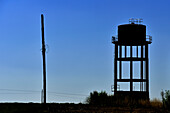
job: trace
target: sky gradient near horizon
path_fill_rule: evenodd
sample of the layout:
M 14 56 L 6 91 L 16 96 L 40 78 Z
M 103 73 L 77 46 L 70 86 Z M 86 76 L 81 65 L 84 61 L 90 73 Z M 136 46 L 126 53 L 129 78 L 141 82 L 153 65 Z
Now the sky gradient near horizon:
M 159 1 L 161 0 L 145 0 L 138 2 L 135 0 L 49 0 L 0 0 L 0 49 L 0 102 L 40 102 L 42 85 L 42 67 L 41 44 L 41 36 L 40 15 L 44 13 L 45 21 L 45 38 L 48 45 L 47 62 L 47 87 L 48 93 L 47 102 L 83 102 L 88 95 L 94 90 L 101 91 L 106 91 L 108 94 L 112 94 L 111 89 L 111 85 L 113 85 L 113 53 L 114 47 L 111 42 L 111 38 L 113 35 L 117 35 L 117 26 L 121 24 L 126 24 L 130 18 L 143 18 L 143 23 L 147 28 L 147 34 L 153 36 L 153 43 L 149 46 L 150 78 L 150 95 L 151 99 L 156 98 L 161 98 L 160 94 L 161 90 L 170 90 L 170 43 L 170 13 L 169 0 Z

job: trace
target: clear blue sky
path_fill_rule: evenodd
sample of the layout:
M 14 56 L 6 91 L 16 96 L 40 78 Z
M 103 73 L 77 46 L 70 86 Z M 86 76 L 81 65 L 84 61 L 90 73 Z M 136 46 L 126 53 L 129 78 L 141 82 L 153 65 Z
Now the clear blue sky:
M 42 88 L 42 67 L 41 44 L 41 39 L 40 16 L 42 12 L 45 17 L 45 36 L 46 42 L 49 46 L 47 57 L 47 88 L 48 92 L 47 102 L 84 102 L 86 95 L 95 90 L 99 91 L 103 90 L 112 95 L 111 86 L 113 83 L 113 53 L 114 47 L 111 42 L 111 38 L 113 35 L 117 35 L 117 25 L 128 23 L 129 18 L 143 18 L 144 22 L 143 22 L 147 27 L 147 34 L 152 35 L 153 37 L 153 42 L 150 47 L 150 98 L 160 98 L 161 89 L 167 90 L 170 89 L 170 43 L 170 13 L 169 0 L 159 1 L 161 0 L 144 0 L 140 1 L 132 0 L 47 0 L 0 0 L 0 79 L 0 102 L 12 102 L 16 101 L 21 102 L 40 102 L 40 92 Z

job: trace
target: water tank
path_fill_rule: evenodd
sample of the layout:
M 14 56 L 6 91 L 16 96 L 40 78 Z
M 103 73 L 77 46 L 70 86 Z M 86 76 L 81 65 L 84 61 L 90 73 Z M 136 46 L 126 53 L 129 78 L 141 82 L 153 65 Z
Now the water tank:
M 133 44 L 141 44 L 146 42 L 146 26 L 141 24 L 137 24 L 131 23 L 133 24 L 127 24 L 119 25 L 118 28 L 118 42 L 121 43 L 125 43 L 130 45 Z

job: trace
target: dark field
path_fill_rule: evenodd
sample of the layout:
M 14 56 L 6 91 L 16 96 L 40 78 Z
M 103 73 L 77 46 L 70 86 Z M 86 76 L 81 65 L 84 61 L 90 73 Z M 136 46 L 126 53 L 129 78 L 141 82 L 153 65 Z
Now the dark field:
M 45 105 L 44 104 L 32 103 L 0 103 L 0 113 L 169 113 L 167 112 L 169 111 L 154 107 L 143 107 L 139 108 L 121 107 L 108 107 L 96 106 L 85 104 L 70 104 L 66 103 L 62 104 L 53 103 L 49 103 Z

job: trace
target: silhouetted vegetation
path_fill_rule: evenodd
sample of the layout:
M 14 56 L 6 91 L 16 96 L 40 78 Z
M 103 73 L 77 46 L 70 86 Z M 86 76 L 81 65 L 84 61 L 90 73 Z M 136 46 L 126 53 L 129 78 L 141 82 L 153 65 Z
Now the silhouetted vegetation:
M 89 97 L 87 97 L 86 102 L 86 103 L 90 105 L 100 106 L 104 106 L 121 107 L 138 108 L 153 108 L 159 110 L 157 109 L 162 109 L 162 104 L 161 100 L 154 98 L 153 100 L 141 99 L 137 98 L 131 97 L 128 95 L 125 97 L 119 96 L 109 95 L 104 91 L 99 92 L 95 91 L 93 92 L 91 92 Z M 165 100 L 167 100 L 170 99 L 168 96 L 169 94 L 169 92 L 166 92 Z M 167 106 L 170 104 L 166 101 L 166 106 Z
M 99 92 L 95 91 L 93 92 L 91 92 L 89 96 L 86 100 L 86 104 L 81 103 L 77 104 L 71 103 L 49 103 L 45 104 L 35 103 L 0 103 L 0 113 L 89 113 L 96 112 L 101 113 L 105 112 L 114 113 L 130 113 L 128 112 L 137 113 L 167 113 L 170 111 L 166 110 L 170 108 L 169 107 L 170 91 L 166 91 L 162 93 L 163 95 L 165 106 L 164 110 L 163 107 L 161 100 L 155 98 L 155 99 L 149 101 L 147 100 L 133 100 L 129 97 L 117 97 L 113 95 L 109 95 L 104 91 Z
M 91 105 L 106 106 L 110 106 L 125 107 L 129 106 L 132 107 L 146 106 L 148 107 L 150 106 L 150 102 L 147 100 L 137 99 L 133 99 L 128 95 L 125 97 L 121 96 L 121 95 L 119 96 L 109 95 L 104 91 L 99 92 L 95 91 L 93 92 L 91 92 L 89 97 L 87 97 L 86 102 L 86 103 Z
M 169 109 L 170 111 L 170 90 L 166 90 L 161 92 L 162 99 L 163 107 Z
M 168 113 L 168 111 L 162 111 L 161 109 L 149 108 L 135 108 L 131 109 L 130 107 L 124 107 L 100 106 L 100 107 L 96 105 L 84 104 L 65 103 L 49 103 L 45 104 L 31 103 L 0 103 L 0 113 L 131 113 L 129 112 L 136 113 Z
M 94 91 L 92 94 L 91 92 L 89 97 L 87 97 L 86 102 L 87 104 L 96 105 L 106 106 L 107 105 L 111 103 L 108 103 L 108 102 L 110 95 L 109 97 L 105 91 L 101 91 L 99 94 L 97 91 Z

